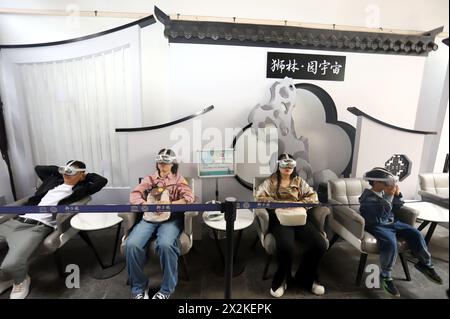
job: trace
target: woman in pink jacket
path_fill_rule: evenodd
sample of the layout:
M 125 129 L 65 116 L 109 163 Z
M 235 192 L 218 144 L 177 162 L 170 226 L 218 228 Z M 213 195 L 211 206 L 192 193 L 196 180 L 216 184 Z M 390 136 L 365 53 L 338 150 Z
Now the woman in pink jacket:
M 142 219 L 132 230 L 126 242 L 126 265 L 131 287 L 132 299 L 143 299 L 148 298 L 147 294 L 149 281 L 143 270 L 146 262 L 146 256 L 147 246 L 151 237 L 156 234 L 156 250 L 159 255 L 163 274 L 163 278 L 160 290 L 154 295 L 152 299 L 168 299 L 175 289 L 178 279 L 178 259 L 180 252 L 177 241 L 183 229 L 184 214 L 179 212 L 172 213 L 168 212 L 146 212 Z M 152 175 L 145 177 L 142 181 L 130 194 L 130 201 L 132 205 L 149 204 L 185 204 L 194 202 L 194 196 L 184 177 L 178 174 L 178 166 L 175 153 L 169 149 L 163 149 L 159 151 L 156 161 L 158 170 Z

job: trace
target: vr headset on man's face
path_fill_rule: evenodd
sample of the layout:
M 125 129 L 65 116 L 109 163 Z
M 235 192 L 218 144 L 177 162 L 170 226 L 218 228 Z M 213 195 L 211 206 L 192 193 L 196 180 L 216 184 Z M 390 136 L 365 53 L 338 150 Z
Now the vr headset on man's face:
M 87 170 L 83 168 L 78 168 L 71 166 L 74 162 L 73 160 L 72 162 L 71 162 L 64 166 L 60 166 L 58 169 L 58 172 L 62 175 L 74 176 L 75 175 L 79 172 L 84 172 Z

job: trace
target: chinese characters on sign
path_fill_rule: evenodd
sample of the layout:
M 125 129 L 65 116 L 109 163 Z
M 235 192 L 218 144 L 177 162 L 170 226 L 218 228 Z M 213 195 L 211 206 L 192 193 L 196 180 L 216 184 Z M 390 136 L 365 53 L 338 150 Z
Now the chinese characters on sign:
M 303 54 L 281 53 L 272 52 L 268 52 L 267 57 L 267 78 L 279 78 L 290 77 L 296 79 L 328 80 L 333 81 L 344 81 L 346 56 L 340 56 L 317 55 Z

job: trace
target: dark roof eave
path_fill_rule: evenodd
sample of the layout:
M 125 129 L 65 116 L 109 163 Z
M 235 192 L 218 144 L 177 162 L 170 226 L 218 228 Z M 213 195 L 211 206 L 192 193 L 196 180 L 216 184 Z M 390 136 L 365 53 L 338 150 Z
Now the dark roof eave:
M 336 30 L 318 29 L 289 26 L 278 26 L 253 24 L 201 21 L 173 20 L 155 6 L 155 15 L 159 21 L 165 25 L 164 35 L 173 43 L 186 43 L 209 44 L 293 48 L 313 50 L 322 50 L 369 53 L 396 54 L 423 56 L 427 56 L 429 52 L 438 49 L 438 45 L 434 42 L 436 35 L 442 31 L 443 27 L 416 35 L 400 34 L 380 32 L 367 32 Z

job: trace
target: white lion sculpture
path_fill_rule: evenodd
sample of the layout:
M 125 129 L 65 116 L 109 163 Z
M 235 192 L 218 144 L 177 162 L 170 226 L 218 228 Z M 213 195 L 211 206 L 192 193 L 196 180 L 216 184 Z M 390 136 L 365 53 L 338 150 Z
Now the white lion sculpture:
M 309 163 L 309 156 L 308 139 L 302 136 L 298 137 L 296 136 L 292 114 L 293 109 L 296 104 L 296 89 L 292 79 L 286 77 L 276 82 L 270 87 L 271 97 L 268 103 L 263 105 L 258 104 L 251 111 L 248 118 L 249 123 L 252 123 L 252 132 L 257 136 L 257 132 L 258 128 L 265 128 L 269 126 L 276 126 L 278 135 L 278 154 L 274 153 L 271 156 L 272 167 L 275 167 L 276 159 L 279 154 L 286 153 L 292 154 L 298 164 L 296 169 L 298 174 L 312 186 L 312 169 Z

